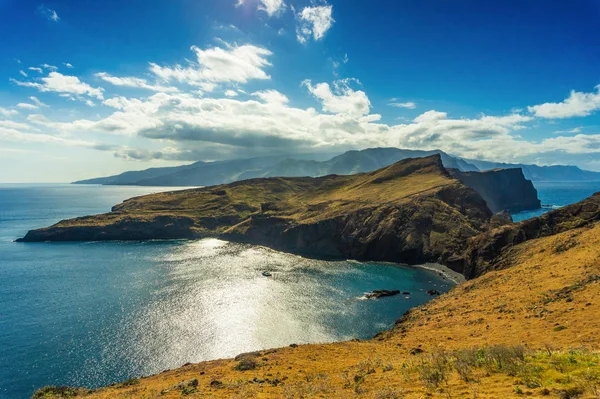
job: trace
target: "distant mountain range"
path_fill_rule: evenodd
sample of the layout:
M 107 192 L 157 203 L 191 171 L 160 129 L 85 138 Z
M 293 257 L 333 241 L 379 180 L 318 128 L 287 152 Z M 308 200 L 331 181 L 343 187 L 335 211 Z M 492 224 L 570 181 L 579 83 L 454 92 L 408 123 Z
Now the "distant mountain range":
M 424 157 L 439 153 L 445 167 L 459 170 L 465 172 L 512 168 L 521 168 L 526 178 L 533 181 L 583 181 L 600 180 L 600 173 L 583 170 L 575 166 L 544 166 L 500 163 L 460 158 L 448 154 L 440 150 L 424 151 L 393 148 L 372 148 L 359 151 L 349 151 L 325 161 L 320 161 L 279 157 L 267 157 L 208 162 L 197 162 L 193 164 L 173 167 L 153 168 L 140 171 L 131 171 L 117 175 L 78 181 L 73 184 L 131 185 L 146 186 L 210 186 L 259 177 L 291 177 L 310 176 L 315 177 L 333 174 L 344 175 L 374 171 L 404 159 Z

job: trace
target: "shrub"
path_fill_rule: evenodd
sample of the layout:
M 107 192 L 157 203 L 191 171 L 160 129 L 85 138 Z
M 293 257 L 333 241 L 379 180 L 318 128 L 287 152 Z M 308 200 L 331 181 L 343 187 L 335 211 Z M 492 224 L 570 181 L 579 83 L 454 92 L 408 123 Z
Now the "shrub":
M 560 399 L 574 399 L 580 397 L 584 392 L 584 388 L 583 390 L 581 387 L 576 386 L 572 387 L 555 390 L 555 392 Z
M 81 390 L 69 387 L 59 386 L 47 386 L 37 390 L 33 395 L 32 399 L 57 398 L 70 398 L 78 396 L 81 392 Z
M 240 360 L 238 364 L 235 367 L 236 370 L 241 371 L 253 370 L 257 368 L 258 366 L 258 362 L 253 358 L 248 357 Z
M 428 360 L 422 360 L 421 364 L 417 368 L 422 381 L 426 387 L 432 390 L 438 388 L 443 383 L 448 383 L 448 378 L 449 364 L 448 357 L 442 352 L 431 355 Z

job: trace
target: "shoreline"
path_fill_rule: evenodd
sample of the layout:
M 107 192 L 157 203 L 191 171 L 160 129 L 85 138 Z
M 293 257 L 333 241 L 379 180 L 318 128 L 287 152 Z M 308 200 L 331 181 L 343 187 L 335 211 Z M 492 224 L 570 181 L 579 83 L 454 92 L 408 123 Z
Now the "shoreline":
M 419 268 L 427 270 L 433 271 L 455 283 L 457 285 L 461 284 L 467 281 L 465 277 L 461 274 L 441 264 L 435 263 L 425 263 L 427 264 L 410 266 L 411 267 Z

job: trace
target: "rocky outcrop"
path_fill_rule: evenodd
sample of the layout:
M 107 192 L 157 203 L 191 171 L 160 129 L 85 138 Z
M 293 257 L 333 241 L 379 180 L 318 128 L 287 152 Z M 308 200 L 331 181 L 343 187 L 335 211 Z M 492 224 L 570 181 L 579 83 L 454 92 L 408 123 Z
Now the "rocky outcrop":
M 395 296 L 400 294 L 400 290 L 387 290 L 383 289 L 385 290 L 374 290 L 370 292 L 365 294 L 366 299 L 379 299 L 385 297 Z
M 537 191 L 530 180 L 526 179 L 521 169 L 516 168 L 514 169 L 499 169 L 482 172 L 464 172 L 454 169 L 450 170 L 451 174 L 456 178 L 479 193 L 483 198 L 492 212 L 496 213 L 504 211 L 515 212 L 541 208 L 541 203 L 538 198 Z
M 590 225 L 600 220 L 600 192 L 578 203 L 555 210 L 538 217 L 523 221 L 519 223 L 506 225 L 499 228 L 484 232 L 471 240 L 464 256 L 464 269 L 463 274 L 468 278 L 474 278 L 492 270 L 502 269 L 510 265 L 507 259 L 502 258 L 503 252 L 507 249 L 529 240 L 557 234 L 573 229 Z

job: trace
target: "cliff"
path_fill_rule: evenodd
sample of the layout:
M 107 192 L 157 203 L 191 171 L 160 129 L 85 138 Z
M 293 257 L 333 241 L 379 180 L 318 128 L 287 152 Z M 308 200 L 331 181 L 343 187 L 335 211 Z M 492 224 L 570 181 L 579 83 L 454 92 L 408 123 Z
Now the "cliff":
M 483 198 L 493 213 L 503 212 L 501 211 L 517 212 L 527 210 L 537 209 L 541 207 L 541 203 L 538 198 L 537 191 L 530 180 L 526 179 L 521 169 L 497 169 L 484 172 L 463 172 L 455 169 L 451 169 L 451 174 L 456 178 L 479 193 Z
M 582 201 L 553 211 L 539 217 L 527 220 L 514 224 L 510 224 L 482 233 L 470 241 L 464 257 L 464 269 L 463 274 L 468 278 L 477 277 L 491 270 L 506 268 L 509 263 L 503 254 L 507 249 L 524 242 L 542 237 L 555 235 L 572 229 L 590 226 L 600 219 L 600 192 Z M 566 245 L 575 245 L 576 241 Z M 562 250 L 558 247 L 557 251 Z
M 330 257 L 417 263 L 443 261 L 457 252 L 469 238 L 485 229 L 492 215 L 485 202 L 476 192 L 451 176 L 443 166 L 439 154 L 430 157 L 405 160 L 373 172 L 347 176 L 332 175 L 319 178 L 285 178 L 253 179 L 220 186 L 164 193 L 134 198 L 114 207 L 111 213 L 62 221 L 51 227 L 31 231 L 20 241 L 61 241 L 128 240 L 216 237 L 259 244 L 282 250 L 318 257 Z

